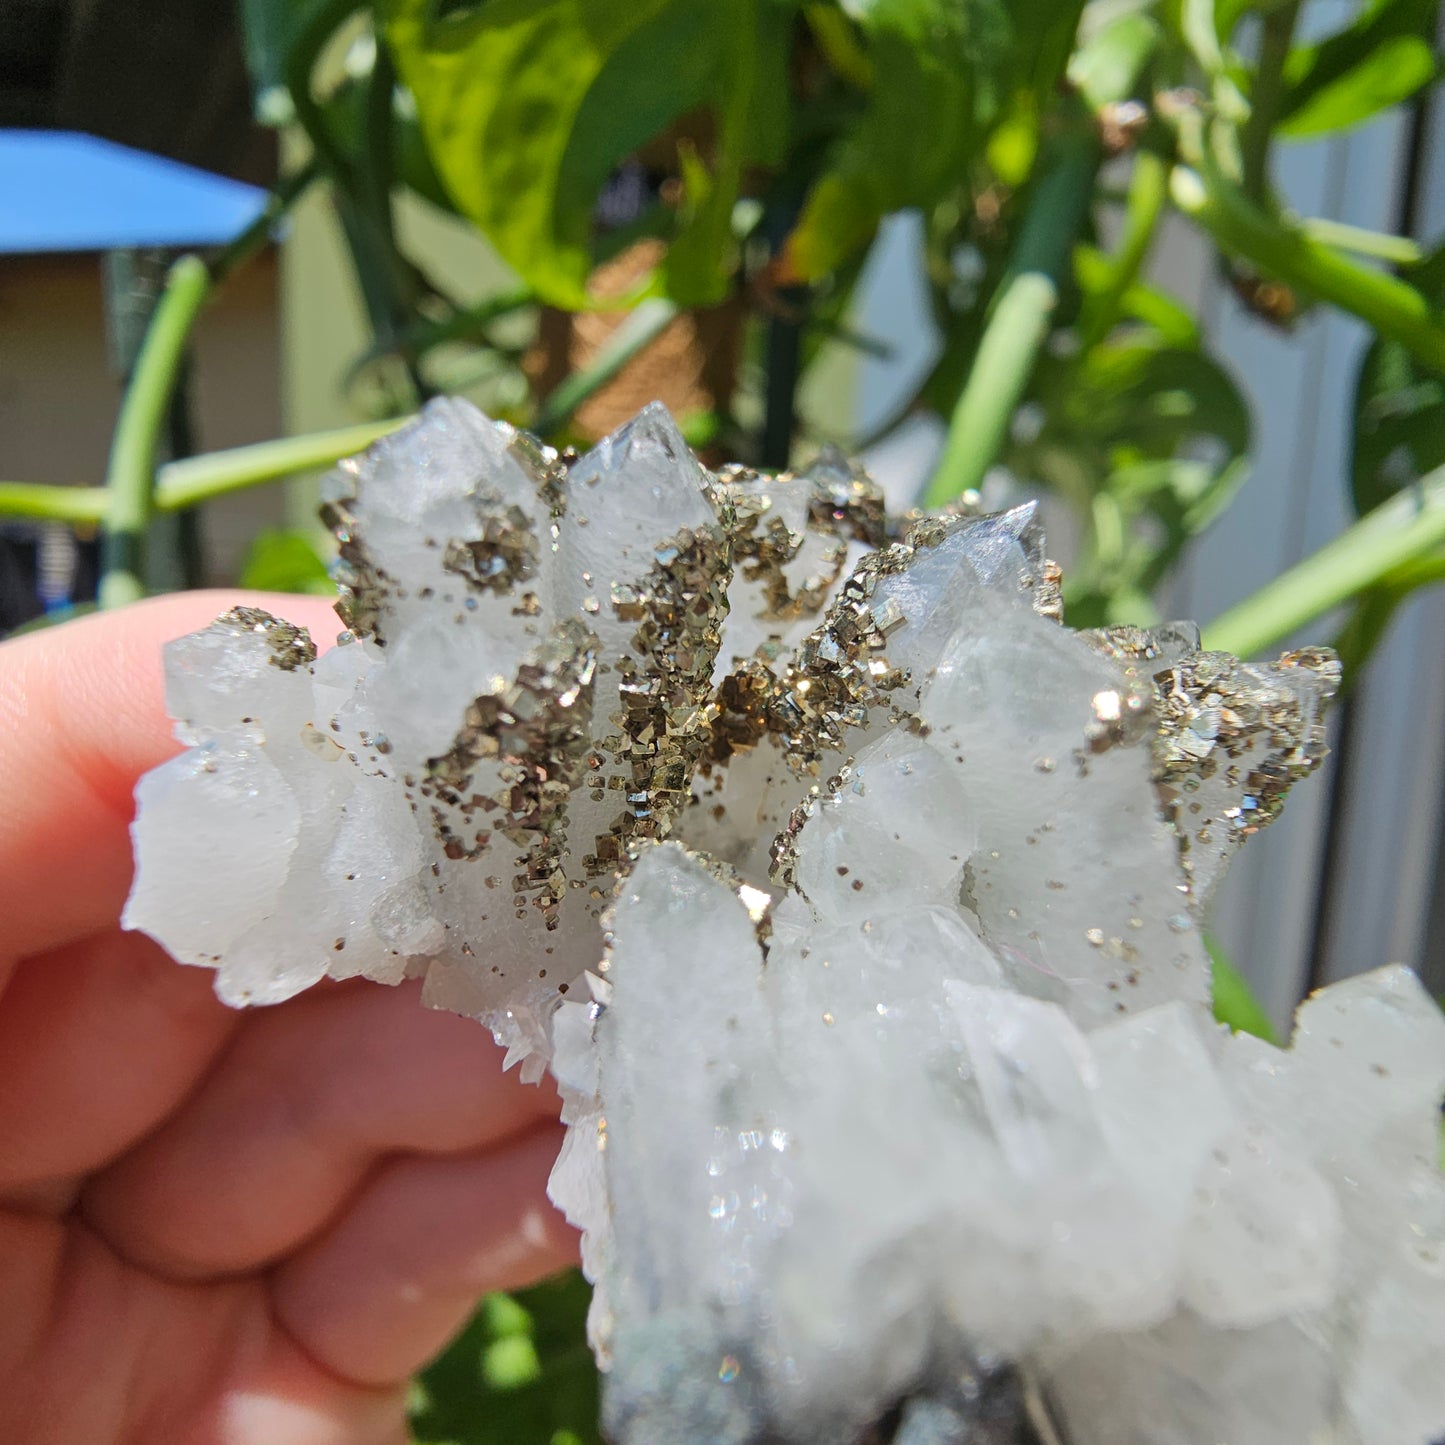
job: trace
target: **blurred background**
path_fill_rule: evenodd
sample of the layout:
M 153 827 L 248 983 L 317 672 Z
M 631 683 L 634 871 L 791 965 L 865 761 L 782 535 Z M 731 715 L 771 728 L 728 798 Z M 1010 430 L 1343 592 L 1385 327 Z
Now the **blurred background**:
M 900 510 L 937 478 L 993 507 L 1040 495 L 1075 624 L 1219 616 L 1445 460 L 1445 407 L 1435 371 L 1397 348 L 1374 314 L 1271 268 L 1268 239 L 1179 201 L 1178 166 L 1209 179 L 1212 153 L 1254 217 L 1430 294 L 1432 248 L 1445 231 L 1445 110 L 1433 100 L 1439 6 L 1395 0 L 1246 4 L 741 4 L 651 0 L 604 22 L 567 3 L 195 4 L 187 0 L 5 0 L 0 18 L 0 474 L 16 483 L 91 488 L 105 479 L 122 395 L 172 259 L 254 233 L 193 329 L 157 441 L 160 461 L 405 415 L 432 393 L 457 392 L 560 443 L 586 444 L 660 396 L 707 458 L 781 467 L 832 441 L 860 454 Z M 1309 987 L 1389 961 L 1405 961 L 1445 992 L 1445 591 L 1398 586 L 1313 623 L 1289 643 L 1358 637 L 1326 767 L 1239 859 L 1214 907 L 1213 929 L 1280 1027 Z M 327 541 L 315 524 L 315 476 L 302 475 L 155 517 L 146 562 L 152 588 L 221 582 L 324 589 Z M 0 517 L 0 621 L 6 630 L 94 598 L 101 561 L 93 520 Z M 1021 269 L 1055 288 L 1017 388 L 998 317 Z

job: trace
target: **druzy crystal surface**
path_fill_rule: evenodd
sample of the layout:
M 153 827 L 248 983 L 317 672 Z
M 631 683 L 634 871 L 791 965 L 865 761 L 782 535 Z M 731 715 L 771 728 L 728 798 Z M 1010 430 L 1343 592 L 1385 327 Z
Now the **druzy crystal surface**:
M 1321 992 L 1301 1009 L 1290 1049 L 1231 1034 L 1212 1023 L 1199 910 L 1226 861 L 1321 759 L 1334 659 L 1310 649 L 1261 665 L 1202 650 L 1191 626 L 1069 631 L 1034 511 L 889 519 L 868 477 L 831 453 L 797 476 L 703 469 L 659 407 L 576 459 L 449 400 L 337 472 L 327 506 L 341 545 L 342 643 L 322 654 L 287 622 L 241 608 L 167 651 L 169 702 L 189 750 L 142 780 L 129 925 L 154 933 L 181 961 L 215 967 L 220 994 L 235 1004 L 277 1002 L 326 977 L 423 978 L 427 1001 L 486 1021 L 532 1076 L 552 1067 L 570 1127 L 551 1190 L 583 1233 L 610 1435 L 620 1441 L 1132 1445 L 1433 1445 L 1445 1432 L 1445 1184 L 1435 1162 L 1437 1112 L 1445 1082 L 1445 1020 L 1409 973 L 1387 968 Z

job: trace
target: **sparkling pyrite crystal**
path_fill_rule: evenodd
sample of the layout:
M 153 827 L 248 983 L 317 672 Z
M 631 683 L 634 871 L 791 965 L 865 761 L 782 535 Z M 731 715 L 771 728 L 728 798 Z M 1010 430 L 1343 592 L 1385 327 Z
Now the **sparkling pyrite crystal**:
M 335 474 L 327 509 L 341 546 L 342 641 L 319 658 L 304 631 L 244 608 L 167 649 L 168 700 L 189 750 L 140 783 L 136 885 L 125 916 L 186 962 L 211 966 L 229 1003 L 275 1003 L 326 977 L 423 978 L 426 1001 L 483 1019 L 533 1077 L 551 1065 L 570 1127 L 551 1190 L 583 1233 L 609 1433 L 619 1441 L 1131 1445 L 1433 1445 L 1445 1432 L 1445 1183 L 1435 1165 L 1436 1114 L 1445 1082 L 1445 1020 L 1408 972 L 1388 968 L 1327 989 L 1304 1005 L 1288 1051 L 1214 1026 L 1198 912 L 1229 856 L 1319 761 L 1337 664 L 1319 649 L 1256 665 L 1202 650 L 1192 626 L 1071 632 L 1033 510 L 889 520 L 869 478 L 832 453 L 798 476 L 703 469 L 659 406 L 574 460 L 456 401 L 443 401 Z

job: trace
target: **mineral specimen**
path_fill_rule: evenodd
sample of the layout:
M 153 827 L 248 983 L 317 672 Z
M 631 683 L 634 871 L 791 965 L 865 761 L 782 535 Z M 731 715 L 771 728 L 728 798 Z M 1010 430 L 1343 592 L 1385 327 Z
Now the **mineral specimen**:
M 1201 650 L 1192 627 L 1070 632 L 1033 510 L 889 521 L 868 478 L 832 453 L 801 475 L 708 474 L 657 407 L 576 460 L 450 400 L 340 470 L 330 495 L 348 632 L 321 657 L 296 627 L 244 608 L 168 649 L 169 704 L 191 749 L 141 782 L 136 883 L 126 916 L 186 962 L 214 966 L 221 996 L 236 1004 L 281 1001 L 324 976 L 424 977 L 427 1001 L 484 1019 L 533 1077 L 551 1065 L 570 1127 L 551 1190 L 583 1233 L 609 1432 L 619 1441 L 1133 1445 L 1433 1445 L 1445 1432 L 1445 1181 L 1435 1166 L 1435 1119 L 1445 1081 L 1445 1021 L 1408 972 L 1389 968 L 1328 989 L 1304 1005 L 1288 1051 L 1215 1027 L 1197 921 L 1223 863 L 1323 756 L 1322 710 L 1338 679 L 1332 657 L 1312 649 L 1264 666 Z

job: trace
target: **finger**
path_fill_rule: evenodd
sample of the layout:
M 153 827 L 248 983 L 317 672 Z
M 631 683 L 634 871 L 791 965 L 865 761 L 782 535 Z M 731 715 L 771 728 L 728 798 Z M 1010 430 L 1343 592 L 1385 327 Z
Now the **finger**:
M 405 1422 L 405 1392 L 399 1386 L 380 1391 L 338 1379 L 284 1337 L 274 1340 L 263 1358 L 235 1377 L 227 1386 L 215 1411 L 202 1416 L 201 1428 L 181 1437 L 188 1445 L 334 1445 L 403 1445 L 411 1437 Z
M 242 1018 L 215 999 L 209 971 L 178 966 L 158 945 L 141 935 L 114 933 L 24 960 L 15 972 L 0 1008 L 0 1200 L 41 1208 L 47 1199 L 58 1209 L 67 1207 L 76 1181 L 114 1159 L 155 1128 L 191 1092 Z
M 150 1441 L 189 1445 L 404 1445 L 404 1391 L 378 1391 L 330 1373 L 273 1323 L 268 1290 L 256 1280 L 206 1288 L 157 1281 L 131 1272 L 87 1230 L 34 1219 L 10 1221 L 0 1213 L 0 1264 L 6 1284 L 7 1309 L 0 1318 L 0 1440 L 28 1445 L 71 1445 L 78 1441 Z
M 128 825 L 133 813 L 132 794 L 137 777 L 178 750 L 163 704 L 161 645 L 201 627 L 239 603 L 262 607 L 313 629 L 319 645 L 329 643 L 339 628 L 334 614 L 323 599 L 271 594 L 212 591 L 170 595 L 107 614 L 100 614 L 0 644 L 0 856 L 0 953 L 11 959 L 77 939 L 116 922 L 132 874 Z
M 276 1273 L 273 1289 L 276 1317 L 314 1359 L 354 1380 L 378 1386 L 401 1380 L 437 1353 L 462 1325 L 483 1293 L 517 1288 L 577 1260 L 577 1236 L 545 1199 L 546 1179 L 561 1142 L 560 1127 L 541 1127 L 503 1148 L 470 1157 L 441 1159 L 401 1158 L 382 1166 L 331 1229 Z
M 254 1269 L 283 1257 L 326 1224 L 382 1156 L 400 1150 L 462 1152 L 490 1146 L 557 1114 L 556 1095 L 501 1073 L 501 1051 L 477 1022 L 421 1007 L 415 984 L 391 988 L 362 982 L 332 986 L 247 1017 L 230 1049 L 191 1100 L 151 1137 L 91 1183 L 81 1201 L 86 1218 L 128 1261 L 170 1278 L 208 1278 Z

